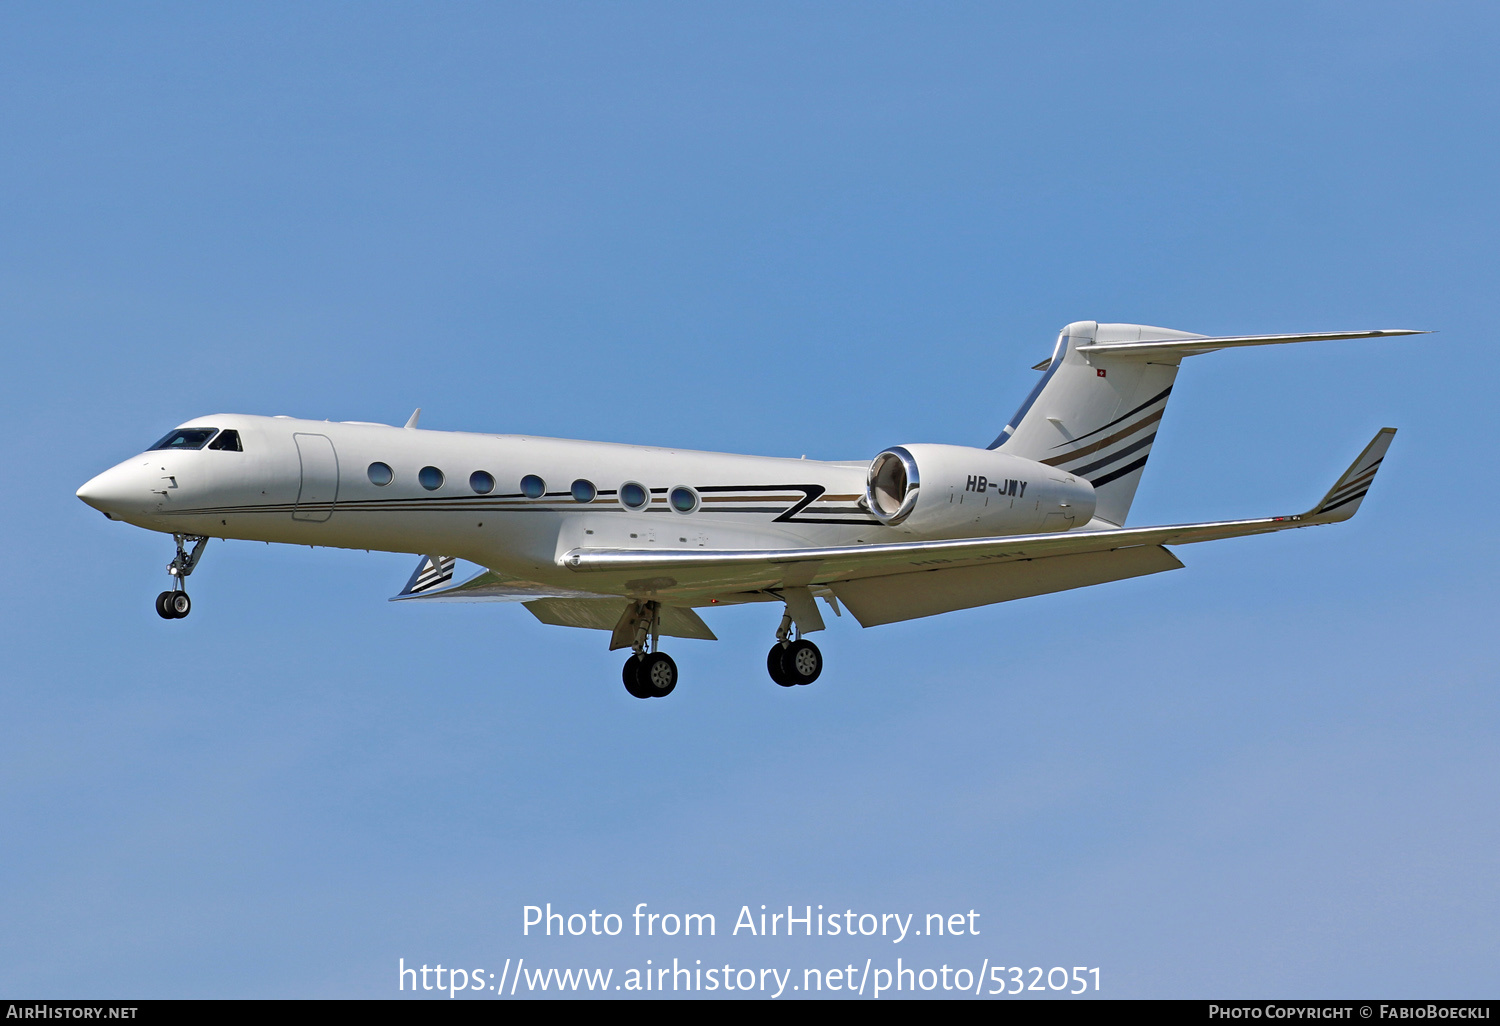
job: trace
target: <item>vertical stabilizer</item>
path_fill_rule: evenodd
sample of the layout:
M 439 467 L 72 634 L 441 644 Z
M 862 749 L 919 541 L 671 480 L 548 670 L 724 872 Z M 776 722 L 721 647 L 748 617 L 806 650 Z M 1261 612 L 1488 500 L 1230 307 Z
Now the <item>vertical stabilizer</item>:
M 1150 326 L 1081 321 L 1063 328 L 1043 377 L 990 448 L 1042 462 L 1091 481 L 1098 501 L 1094 520 L 1117 526 L 1124 524 L 1151 449 L 1182 358 L 1174 353 L 1143 358 L 1102 352 L 1078 352 L 1080 346 L 1145 339 L 1191 339 L 1203 336 Z

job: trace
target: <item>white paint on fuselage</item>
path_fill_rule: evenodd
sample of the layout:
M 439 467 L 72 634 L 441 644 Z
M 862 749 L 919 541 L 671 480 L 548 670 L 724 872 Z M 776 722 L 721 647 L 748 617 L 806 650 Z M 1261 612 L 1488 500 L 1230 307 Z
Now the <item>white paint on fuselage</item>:
M 153 531 L 283 543 L 458 556 L 504 574 L 577 585 L 576 575 L 558 565 L 559 554 L 578 547 L 647 548 L 777 549 L 884 542 L 943 536 L 881 525 L 856 505 L 864 490 L 867 461 L 835 462 L 740 455 L 536 437 L 422 430 L 379 425 L 226 414 L 197 418 L 182 425 L 238 430 L 243 450 L 147 451 L 98 476 L 79 489 L 79 497 L 119 520 Z M 338 463 L 334 507 L 298 510 L 299 491 L 331 495 L 333 482 L 306 481 L 296 435 L 321 436 L 330 442 Z M 776 522 L 798 493 L 795 486 L 820 486 L 825 493 L 798 518 L 847 518 L 865 523 Z M 741 510 L 711 489 L 792 486 L 745 496 L 765 495 L 758 511 Z M 677 513 L 668 504 L 668 490 L 681 484 L 697 489 L 704 502 L 694 513 Z M 632 481 L 652 490 L 648 509 L 630 512 L 619 503 L 618 488 Z M 592 502 L 580 505 L 567 493 L 576 479 L 589 480 L 603 493 Z M 548 495 L 539 501 L 520 497 L 520 480 L 528 474 L 543 478 Z M 632 582 L 591 575 L 588 586 L 614 593 L 630 593 Z M 436 490 L 423 489 L 417 474 L 427 465 L 441 469 L 445 482 Z M 366 469 L 378 460 L 393 469 L 393 481 L 381 487 L 372 483 Z M 496 486 L 487 496 L 474 493 L 469 480 L 475 470 L 492 474 Z M 1038 481 L 1027 498 L 1046 503 L 1048 482 Z

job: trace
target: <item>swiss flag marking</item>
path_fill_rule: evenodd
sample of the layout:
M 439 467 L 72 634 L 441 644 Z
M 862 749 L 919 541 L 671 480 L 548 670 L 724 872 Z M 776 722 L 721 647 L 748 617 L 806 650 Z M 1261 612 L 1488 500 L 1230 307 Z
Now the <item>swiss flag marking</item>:
M 1096 375 L 1101 378 L 1106 377 L 1106 370 L 1102 368 L 1096 370 Z

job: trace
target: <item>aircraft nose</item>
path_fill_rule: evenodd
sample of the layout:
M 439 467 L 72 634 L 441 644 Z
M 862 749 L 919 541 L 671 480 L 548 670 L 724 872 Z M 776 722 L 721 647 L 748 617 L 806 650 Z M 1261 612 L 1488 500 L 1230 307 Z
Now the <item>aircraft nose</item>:
M 120 464 L 94 477 L 78 489 L 76 494 L 79 499 L 113 519 L 119 515 L 133 511 L 138 512 L 145 506 L 149 493 L 134 467 Z

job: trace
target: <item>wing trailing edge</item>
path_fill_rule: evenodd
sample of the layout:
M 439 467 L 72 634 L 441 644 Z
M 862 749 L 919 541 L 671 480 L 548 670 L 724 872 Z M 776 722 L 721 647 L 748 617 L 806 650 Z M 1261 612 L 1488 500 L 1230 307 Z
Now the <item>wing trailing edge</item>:
M 610 631 L 613 635 L 610 651 L 629 647 L 634 634 L 633 628 L 621 640 L 619 628 L 622 618 L 635 604 L 633 600 L 619 597 L 595 598 L 545 599 L 525 602 L 525 606 L 540 622 L 551 625 Z M 662 605 L 660 609 L 659 632 L 664 636 L 712 641 L 717 639 L 706 623 L 690 608 Z
M 1163 546 L 1139 545 L 1106 551 L 1080 553 L 991 565 L 977 565 L 862 578 L 833 584 L 833 589 L 863 628 L 1018 599 L 1107 583 L 1182 568 L 1183 564 Z

